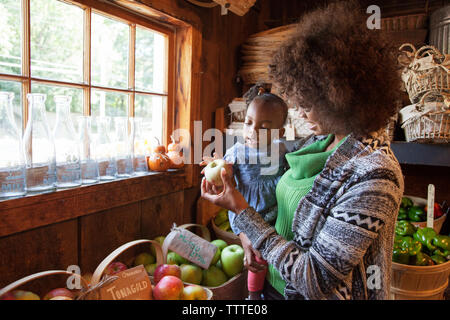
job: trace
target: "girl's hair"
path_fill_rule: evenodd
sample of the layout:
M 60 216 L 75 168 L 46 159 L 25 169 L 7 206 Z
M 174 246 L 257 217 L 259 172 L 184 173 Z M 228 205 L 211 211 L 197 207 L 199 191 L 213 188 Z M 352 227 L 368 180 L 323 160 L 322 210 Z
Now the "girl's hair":
M 262 101 L 272 106 L 277 108 L 277 112 L 281 112 L 283 117 L 283 121 L 285 122 L 288 114 L 288 107 L 285 101 L 277 95 L 270 93 L 270 90 L 265 83 L 257 83 L 249 89 L 243 96 L 246 99 L 247 109 L 252 101 L 256 100 L 257 101 Z

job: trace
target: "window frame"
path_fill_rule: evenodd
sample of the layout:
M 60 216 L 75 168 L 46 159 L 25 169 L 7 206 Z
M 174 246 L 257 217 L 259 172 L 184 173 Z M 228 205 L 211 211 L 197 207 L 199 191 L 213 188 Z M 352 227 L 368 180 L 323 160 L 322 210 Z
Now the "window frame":
M 21 82 L 22 91 L 22 128 L 24 132 L 29 116 L 27 94 L 31 92 L 32 83 L 37 84 L 69 87 L 83 90 L 83 115 L 91 115 L 91 92 L 96 89 L 111 92 L 128 94 L 128 117 L 135 117 L 135 95 L 158 96 L 166 97 L 166 103 L 163 109 L 163 122 L 162 143 L 166 145 L 173 128 L 168 115 L 173 114 L 175 87 L 174 81 L 175 55 L 175 29 L 154 22 L 135 14 L 128 13 L 113 4 L 107 5 L 98 1 L 86 0 L 54 0 L 77 6 L 83 10 L 84 18 L 83 25 L 84 29 L 83 58 L 83 82 L 80 83 L 32 77 L 31 72 L 31 18 L 30 14 L 31 0 L 20 0 L 22 8 L 22 70 L 21 75 L 17 75 L 0 73 L 0 80 Z M 93 13 L 127 24 L 129 28 L 129 34 L 128 85 L 127 89 L 93 85 L 91 80 L 91 33 L 92 29 L 91 22 Z M 135 58 L 136 26 L 166 35 L 166 75 L 165 93 L 148 91 L 136 90 L 135 85 Z

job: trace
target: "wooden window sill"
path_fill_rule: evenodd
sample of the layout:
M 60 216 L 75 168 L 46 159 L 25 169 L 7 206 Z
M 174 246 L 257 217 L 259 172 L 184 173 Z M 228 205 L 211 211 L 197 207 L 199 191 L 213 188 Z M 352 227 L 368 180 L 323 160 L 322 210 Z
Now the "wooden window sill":
M 160 172 L 152 172 L 146 175 L 82 186 L 70 189 L 60 190 L 50 193 L 30 195 L 20 198 L 0 201 L 0 237 L 67 220 L 135 202 L 182 190 L 187 187 L 186 180 L 186 168 L 178 171 Z

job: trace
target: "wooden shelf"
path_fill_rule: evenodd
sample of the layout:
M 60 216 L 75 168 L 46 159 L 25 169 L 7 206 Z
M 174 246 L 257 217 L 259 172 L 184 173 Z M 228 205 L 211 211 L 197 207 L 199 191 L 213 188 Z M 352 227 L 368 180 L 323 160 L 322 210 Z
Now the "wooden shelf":
M 450 167 L 450 144 L 434 144 L 414 143 L 402 142 L 398 141 L 391 143 L 391 147 L 400 164 L 416 165 L 435 166 L 446 167 Z
M 0 211 L 2 218 L 0 225 L 0 237 L 68 220 L 132 203 L 186 189 L 186 169 L 175 172 L 152 172 L 146 175 L 124 179 L 120 179 L 109 182 L 102 182 L 95 184 L 43 194 L 26 196 L 22 198 L 0 201 Z

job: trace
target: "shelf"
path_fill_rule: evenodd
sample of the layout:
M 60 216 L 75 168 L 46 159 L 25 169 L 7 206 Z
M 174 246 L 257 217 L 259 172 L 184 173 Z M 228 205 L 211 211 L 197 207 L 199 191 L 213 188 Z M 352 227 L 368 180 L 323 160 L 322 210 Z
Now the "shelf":
M 391 147 L 400 164 L 420 165 L 433 166 L 450 167 L 450 144 L 429 144 L 419 143 L 397 142 L 392 142 Z

